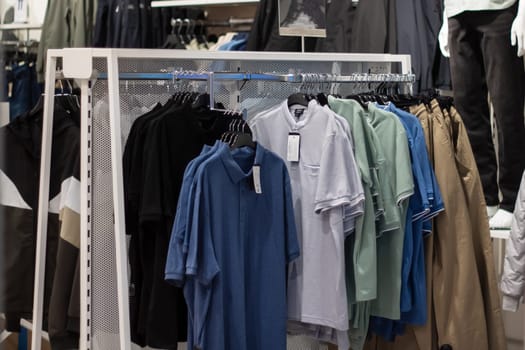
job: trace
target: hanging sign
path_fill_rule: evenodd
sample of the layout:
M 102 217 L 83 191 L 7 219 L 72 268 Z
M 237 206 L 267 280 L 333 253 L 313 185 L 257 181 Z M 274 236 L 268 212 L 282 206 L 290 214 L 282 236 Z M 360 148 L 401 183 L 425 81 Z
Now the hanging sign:
M 279 0 L 279 34 L 282 36 L 320 37 L 326 37 L 326 0 Z

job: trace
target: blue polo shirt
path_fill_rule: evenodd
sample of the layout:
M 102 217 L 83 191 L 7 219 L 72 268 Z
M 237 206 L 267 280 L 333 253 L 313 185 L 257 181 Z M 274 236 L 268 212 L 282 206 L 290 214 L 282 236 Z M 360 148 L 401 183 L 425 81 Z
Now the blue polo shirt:
M 177 267 L 184 267 L 186 263 L 186 257 L 188 250 L 189 238 L 186 234 L 186 229 L 192 208 L 189 204 L 194 200 L 195 176 L 201 164 L 215 154 L 215 151 L 222 147 L 228 147 L 223 143 L 217 140 L 214 146 L 204 145 L 200 155 L 192 160 L 187 166 L 185 170 L 183 180 L 177 205 L 177 210 L 172 229 L 165 269 L 165 279 L 169 282 L 181 287 L 184 280 L 185 269 L 176 270 Z
M 426 279 L 423 236 L 424 238 L 424 225 L 443 210 L 443 204 L 440 193 L 428 155 L 422 127 L 418 119 L 413 115 L 395 107 L 394 103 L 390 103 L 382 107 L 398 116 L 406 130 L 409 142 L 414 180 L 416 187 L 415 194 L 411 197 L 407 214 L 407 219 L 412 218 L 411 223 L 409 219 L 405 228 L 405 235 L 403 257 L 401 303 L 401 317 L 399 321 L 375 318 L 371 319 L 371 330 L 389 340 L 393 340 L 395 336 L 403 333 L 405 324 L 425 325 L 427 317 L 426 294 Z
M 287 264 L 299 255 L 289 178 L 284 161 L 257 143 L 256 150 L 246 147 L 230 151 L 228 147 L 221 147 L 198 167 L 195 177 L 194 201 L 189 203 L 193 208 L 186 234 L 189 238 L 185 266 L 174 266 L 174 271 L 184 271 L 187 280 L 183 288 L 188 307 L 196 346 L 206 349 L 286 349 L 286 278 Z M 259 164 L 262 193 L 258 195 L 253 189 L 252 167 Z M 166 279 L 181 278 L 176 275 L 170 276 L 167 270 Z M 182 263 L 177 258 L 174 265 Z

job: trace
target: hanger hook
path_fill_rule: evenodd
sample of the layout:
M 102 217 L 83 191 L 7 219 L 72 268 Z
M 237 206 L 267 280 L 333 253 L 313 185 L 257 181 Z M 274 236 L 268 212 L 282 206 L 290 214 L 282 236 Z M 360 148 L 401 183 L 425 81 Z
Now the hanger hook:
M 60 89 L 61 89 L 61 93 L 63 96 L 64 92 L 64 88 L 62 83 L 62 79 L 59 79 L 58 81 Z
M 175 21 L 175 23 L 177 26 L 177 35 L 180 35 L 181 34 L 182 26 L 183 23 L 181 19 L 179 18 L 178 17 Z

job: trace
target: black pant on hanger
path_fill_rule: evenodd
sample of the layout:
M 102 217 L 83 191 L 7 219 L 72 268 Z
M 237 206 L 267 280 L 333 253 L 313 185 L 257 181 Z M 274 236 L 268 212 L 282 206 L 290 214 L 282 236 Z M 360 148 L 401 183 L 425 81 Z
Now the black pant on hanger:
M 515 201 L 525 163 L 523 152 L 525 148 L 524 107 L 525 91 L 525 72 L 522 58 L 517 57 L 517 48 L 511 46 L 510 35 L 511 24 L 517 13 L 517 4 L 507 9 L 488 11 L 467 11 L 448 19 L 449 29 L 450 63 L 455 104 L 465 123 L 483 185 L 487 205 L 499 205 L 502 209 L 513 211 Z M 492 140 L 489 107 L 487 99 L 487 91 L 493 104 L 498 134 L 498 163 Z M 498 183 L 503 197 L 500 203 L 498 195 Z

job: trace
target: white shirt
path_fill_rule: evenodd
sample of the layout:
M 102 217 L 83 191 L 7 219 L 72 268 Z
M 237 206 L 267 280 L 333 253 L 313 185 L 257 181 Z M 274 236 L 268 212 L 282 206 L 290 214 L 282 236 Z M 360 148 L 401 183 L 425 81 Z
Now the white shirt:
M 500 10 L 508 8 L 516 3 L 516 0 L 445 0 L 445 8 L 447 17 L 449 18 L 459 14 L 465 11 L 472 11 L 495 10 Z
M 363 212 L 364 194 L 350 139 L 341 122 L 331 110 L 323 108 L 313 99 L 299 118 L 291 114 L 286 101 L 270 110 L 260 113 L 248 121 L 256 141 L 285 159 L 290 176 L 293 194 L 294 211 L 301 254 L 289 268 L 288 287 L 288 319 L 310 324 L 326 326 L 342 331 L 349 329 L 344 250 L 345 235 L 343 225 L 344 213 Z M 300 134 L 299 162 L 287 162 L 288 136 L 292 131 Z

